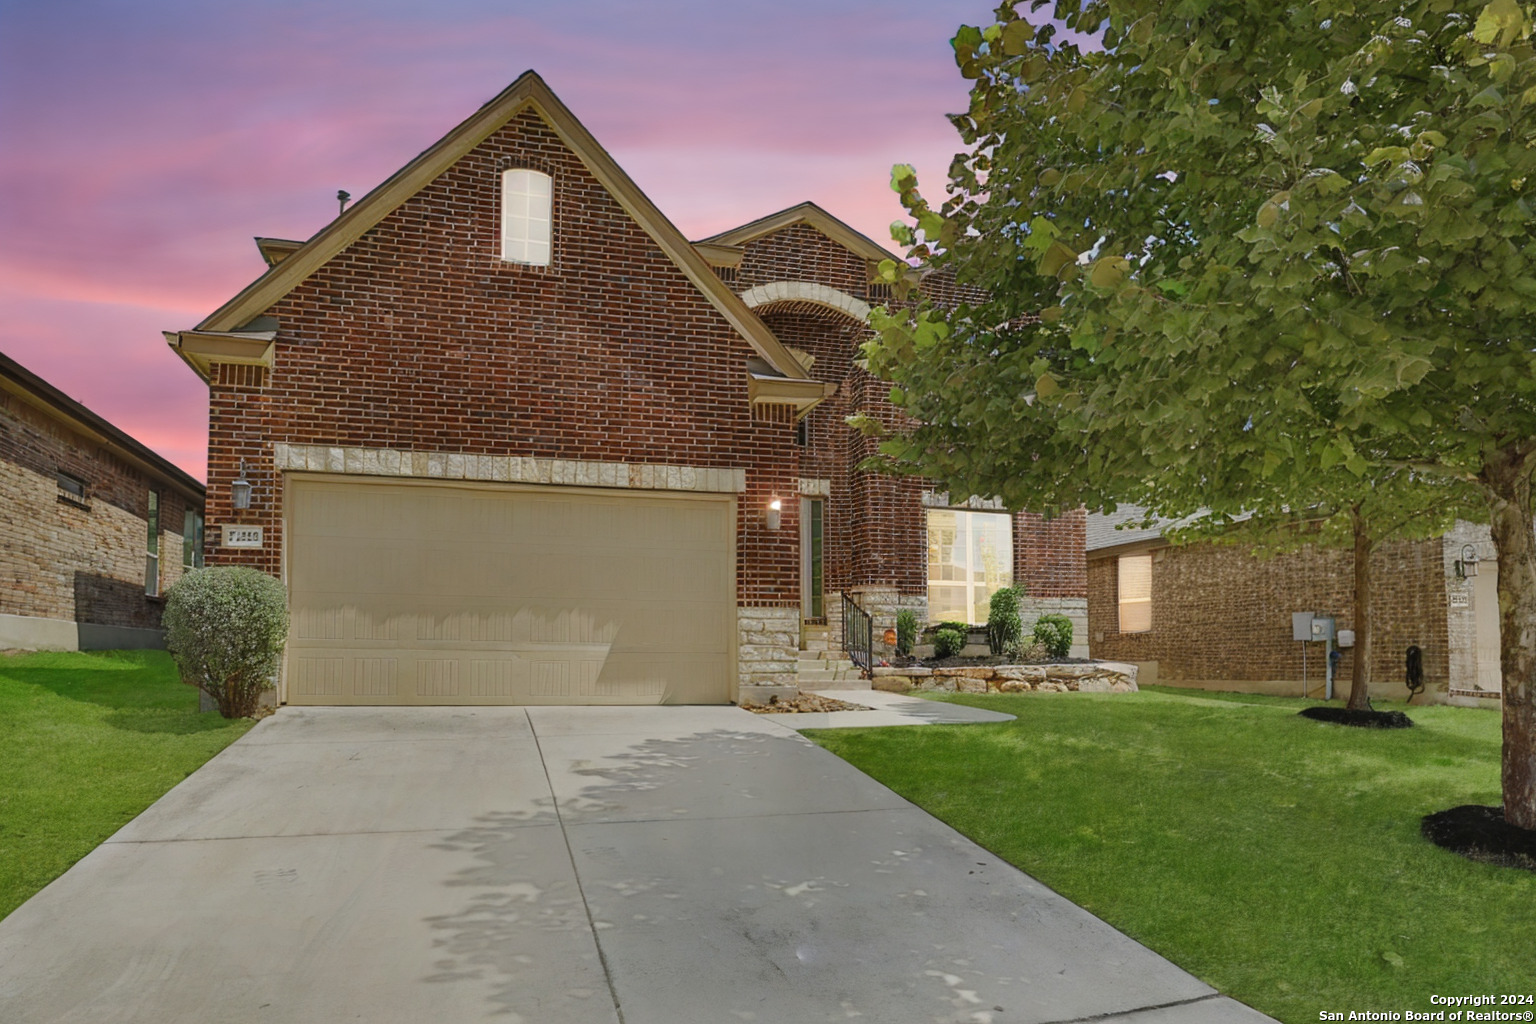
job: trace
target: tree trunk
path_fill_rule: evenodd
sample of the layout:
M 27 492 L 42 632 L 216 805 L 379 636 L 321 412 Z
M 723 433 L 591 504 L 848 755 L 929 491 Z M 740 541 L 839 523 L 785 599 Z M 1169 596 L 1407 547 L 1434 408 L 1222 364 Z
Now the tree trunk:
M 1368 710 L 1372 652 L 1370 555 L 1372 546 L 1365 519 L 1361 516 L 1360 505 L 1356 504 L 1350 509 L 1353 532 L 1354 606 L 1353 618 L 1355 635 L 1352 681 L 1347 707 L 1354 710 Z
M 1508 450 L 1499 450 L 1486 457 L 1482 477 L 1489 494 L 1491 532 L 1498 559 L 1498 585 L 1503 717 L 1502 789 L 1505 821 L 1519 828 L 1536 830 L 1536 702 L 1536 574 L 1536 535 L 1533 531 L 1530 457 Z

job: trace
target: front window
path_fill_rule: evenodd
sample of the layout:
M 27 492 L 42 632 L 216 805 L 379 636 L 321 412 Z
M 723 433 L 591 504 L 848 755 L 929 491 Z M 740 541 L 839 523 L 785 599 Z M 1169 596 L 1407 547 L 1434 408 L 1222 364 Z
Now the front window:
M 148 491 L 147 529 L 147 544 L 145 586 L 145 594 L 152 597 L 159 596 L 160 591 L 159 578 L 159 497 L 157 492 Z
M 928 552 L 928 600 L 930 621 L 954 620 L 975 624 L 986 622 L 992 594 L 1013 582 L 1012 519 L 1010 514 L 934 509 L 927 512 Z
M 1152 555 L 1121 556 L 1118 560 L 1118 584 L 1119 630 L 1123 633 L 1146 632 L 1151 630 L 1152 590 Z
M 551 261 L 552 211 L 552 181 L 549 175 L 534 170 L 514 169 L 503 172 L 502 180 L 502 259 L 511 262 L 547 267 Z

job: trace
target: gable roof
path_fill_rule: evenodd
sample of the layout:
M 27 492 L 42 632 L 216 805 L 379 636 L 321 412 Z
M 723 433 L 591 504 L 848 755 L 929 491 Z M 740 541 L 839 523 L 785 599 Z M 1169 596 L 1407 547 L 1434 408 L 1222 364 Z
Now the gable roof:
M 807 201 L 699 241 L 695 245 L 719 247 L 744 245 L 749 242 L 796 224 L 805 224 L 858 255 L 875 262 L 890 259 L 902 263 L 902 259 L 813 203 Z
M 245 333 L 242 329 L 514 117 L 529 109 L 543 119 L 580 161 L 745 340 L 771 366 L 788 379 L 809 380 L 809 374 L 775 336 L 715 274 L 708 263 L 638 187 L 536 73 L 529 70 L 488 103 L 348 209 L 202 321 L 193 331 L 167 332 L 167 341 L 206 379 L 207 359 L 197 359 L 196 351 L 210 335 L 227 345 Z M 250 359 L 260 361 L 252 341 Z
M 9 357 L 0 352 L 0 389 L 11 392 L 31 406 L 111 449 L 119 457 L 165 483 L 169 484 L 201 504 L 205 499 L 205 486 L 189 474 Z

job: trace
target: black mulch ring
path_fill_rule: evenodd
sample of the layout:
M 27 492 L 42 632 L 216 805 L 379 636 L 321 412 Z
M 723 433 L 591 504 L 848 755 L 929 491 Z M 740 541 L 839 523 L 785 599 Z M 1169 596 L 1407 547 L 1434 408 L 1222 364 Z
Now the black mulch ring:
M 1315 720 L 1356 727 L 1383 729 L 1396 729 L 1413 727 L 1414 722 L 1402 711 L 1392 711 L 1354 710 L 1347 708 L 1324 706 L 1313 706 L 1299 712 L 1300 716 Z
M 1427 815 L 1422 819 L 1421 830 L 1424 837 L 1439 846 L 1473 860 L 1500 866 L 1536 871 L 1536 830 L 1522 829 L 1510 824 L 1504 818 L 1501 806 L 1463 805 Z

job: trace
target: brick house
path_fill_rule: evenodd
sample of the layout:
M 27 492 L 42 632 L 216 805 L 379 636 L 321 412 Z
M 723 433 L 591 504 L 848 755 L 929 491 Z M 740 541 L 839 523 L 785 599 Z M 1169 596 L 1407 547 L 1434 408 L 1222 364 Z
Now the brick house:
M 1089 515 L 1086 529 L 1089 647 L 1094 657 L 1138 663 L 1141 681 L 1241 691 L 1322 697 L 1325 685 L 1325 646 L 1294 640 L 1292 613 L 1307 612 L 1334 618 L 1337 630 L 1353 630 L 1353 553 L 1349 550 L 1310 547 L 1270 558 L 1257 558 L 1242 548 L 1199 543 L 1171 547 L 1159 527 L 1139 528 L 1140 510 L 1124 509 L 1112 515 Z M 1497 565 L 1487 527 L 1458 522 L 1446 535 L 1428 540 L 1385 543 L 1373 555 L 1373 696 L 1405 697 L 1405 653 L 1410 644 L 1421 648 L 1426 695 L 1431 700 L 1478 704 L 1497 700 L 1500 694 Z M 1355 651 L 1342 647 L 1334 693 L 1347 695 L 1355 663 Z M 1469 573 L 1464 560 L 1477 562 Z
M 871 610 L 882 632 L 904 605 L 945 617 L 974 617 L 996 585 L 1018 578 L 1044 607 L 1085 614 L 1081 515 L 1051 522 L 982 508 L 953 509 L 919 482 L 860 471 L 872 445 L 842 422 L 853 411 L 894 418 L 883 387 L 854 364 L 870 303 L 884 300 L 872 266 L 889 253 L 810 203 L 690 244 L 532 71 L 305 242 L 258 238 L 267 272 L 191 330 L 167 332 L 167 342 L 210 386 L 208 561 L 254 565 L 286 581 L 293 621 L 279 699 L 306 704 L 713 703 L 759 698 L 795 681 L 800 646 L 838 617 L 844 592 Z M 231 501 L 236 481 L 251 488 L 242 508 Z
M 7 585 L 0 589 L 0 648 L 61 650 L 163 647 L 161 594 L 190 566 L 201 563 L 203 486 L 192 477 L 8 357 L 0 353 L 0 571 Z

